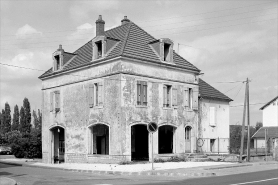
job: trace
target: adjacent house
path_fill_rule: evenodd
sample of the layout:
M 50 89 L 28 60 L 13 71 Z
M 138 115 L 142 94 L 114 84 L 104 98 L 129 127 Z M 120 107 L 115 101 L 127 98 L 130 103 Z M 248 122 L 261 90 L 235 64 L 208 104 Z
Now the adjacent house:
M 198 149 L 197 147 L 198 152 L 207 153 L 229 153 L 229 140 L 230 136 L 229 129 L 229 102 L 233 101 L 228 97 L 207 83 L 201 79 L 199 79 L 199 109 L 198 132 L 198 143 L 197 141 Z
M 74 162 L 110 162 L 140 160 L 151 160 L 152 147 L 152 141 L 147 129 L 147 123 L 154 122 L 158 124 L 158 131 L 153 134 L 153 150 L 155 159 L 192 153 L 197 151 L 198 126 L 199 80 L 200 70 L 189 62 L 180 56 L 173 50 L 174 42 L 168 38 L 156 39 L 126 17 L 121 22 L 121 26 L 105 31 L 105 22 L 100 15 L 96 23 L 96 35 L 92 35 L 92 39 L 74 52 L 67 52 L 60 46 L 53 54 L 53 66 L 39 77 L 42 81 L 42 109 L 43 113 L 42 128 L 42 143 L 43 163 L 53 163 L 57 161 Z M 218 109 L 225 113 L 224 117 L 228 117 L 228 100 L 224 101 L 220 100 L 206 99 L 204 104 L 210 107 L 214 101 Z M 217 129 L 221 127 L 222 118 L 215 125 Z
M 263 111 L 263 125 L 264 127 L 269 126 L 278 126 L 278 96 L 277 96 L 271 100 L 259 109 Z

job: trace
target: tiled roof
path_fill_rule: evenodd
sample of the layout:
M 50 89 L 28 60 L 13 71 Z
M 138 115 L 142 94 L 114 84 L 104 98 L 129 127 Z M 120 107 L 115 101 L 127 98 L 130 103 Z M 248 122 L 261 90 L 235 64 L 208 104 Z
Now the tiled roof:
M 231 99 L 227 96 L 216 89 L 201 79 L 199 79 L 199 89 L 200 97 L 213 99 L 222 100 L 228 101 L 229 102 L 234 100 Z
M 160 59 L 150 46 L 149 43 L 153 41 L 158 40 L 152 36 L 135 24 L 131 22 L 106 31 L 105 32 L 106 37 L 115 39 L 119 41 L 117 45 L 108 54 L 103 60 L 105 60 L 121 56 L 142 60 L 152 62 L 160 62 Z M 95 61 L 92 61 L 92 40 L 91 40 L 74 52 L 77 55 L 65 65 L 61 71 L 57 72 L 65 71 L 83 66 L 89 64 L 91 64 Z M 183 68 L 197 72 L 201 71 L 189 62 L 174 52 L 173 55 L 173 59 L 174 65 L 178 67 Z M 52 67 L 38 78 L 42 78 L 53 74 Z M 100 60 L 96 61 L 99 62 Z
M 262 127 L 251 137 L 254 138 L 265 138 L 265 131 L 267 128 L 266 134 L 267 138 L 274 138 L 272 137 L 278 138 L 278 126 L 272 126 L 270 127 Z
M 274 101 L 278 98 L 278 96 L 277 96 L 271 100 L 263 106 L 259 109 L 262 110 Z

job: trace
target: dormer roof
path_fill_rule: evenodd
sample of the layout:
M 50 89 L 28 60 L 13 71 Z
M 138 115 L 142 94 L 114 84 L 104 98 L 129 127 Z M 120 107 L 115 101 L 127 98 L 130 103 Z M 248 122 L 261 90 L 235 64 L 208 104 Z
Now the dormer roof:
M 128 22 L 122 25 L 104 32 L 106 38 L 115 40 L 118 42 L 112 50 L 108 53 L 106 57 L 100 60 L 94 61 L 92 59 L 92 40 L 89 41 L 74 52 L 70 55 L 68 57 L 67 63 L 60 72 L 63 72 L 71 70 L 98 62 L 118 57 L 123 57 L 140 60 L 148 62 L 161 63 L 159 56 L 155 52 L 150 46 L 149 43 L 154 42 L 159 39 L 156 39 L 141 28 L 137 25 L 132 22 Z M 166 64 L 168 65 L 172 65 L 179 68 L 188 70 L 194 73 L 199 73 L 200 71 L 199 69 L 178 54 L 173 51 L 173 64 Z M 51 68 L 44 73 L 39 77 L 40 79 L 51 76 L 53 72 Z M 75 55 L 75 57 L 70 57 L 71 55 Z

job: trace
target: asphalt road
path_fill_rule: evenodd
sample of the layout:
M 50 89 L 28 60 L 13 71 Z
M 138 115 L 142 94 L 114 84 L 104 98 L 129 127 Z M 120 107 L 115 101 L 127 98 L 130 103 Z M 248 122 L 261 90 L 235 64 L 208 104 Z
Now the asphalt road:
M 15 166 L 3 164 L 0 163 L 0 176 L 4 176 L 12 178 L 16 180 L 21 185 L 78 185 L 117 185 L 134 184 L 163 185 L 230 185 L 241 185 L 245 184 L 260 185 L 278 185 L 278 169 L 256 172 L 233 175 L 221 176 L 204 178 L 184 179 L 181 177 L 172 177 L 150 176 L 132 176 L 110 175 L 98 175 L 86 173 L 81 173 L 58 170 L 50 169 L 37 168 L 21 166 Z

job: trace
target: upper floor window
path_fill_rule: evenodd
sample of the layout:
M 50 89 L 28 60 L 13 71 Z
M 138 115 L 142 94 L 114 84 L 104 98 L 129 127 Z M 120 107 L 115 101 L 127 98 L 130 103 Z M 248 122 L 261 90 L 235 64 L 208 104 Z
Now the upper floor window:
M 50 111 L 52 111 L 59 112 L 60 110 L 60 91 L 53 91 L 55 92 L 51 92 L 50 95 Z
M 97 83 L 91 84 L 89 86 L 89 106 L 91 107 L 98 106 L 102 106 L 103 104 L 103 83 L 101 82 Z
M 164 43 L 164 61 L 166 61 L 170 62 L 170 51 L 171 47 L 170 49 L 171 44 Z
M 191 88 L 186 88 L 184 91 L 184 106 L 190 109 L 192 109 L 193 101 L 193 89 Z
M 143 81 L 137 81 L 137 105 L 140 105 L 147 106 L 147 82 Z
M 97 58 L 101 58 L 102 56 L 102 41 L 99 41 L 95 43 L 97 48 L 96 50 L 97 52 Z
M 171 92 L 172 86 L 170 85 L 164 85 L 163 88 L 163 107 L 171 107 Z
M 209 116 L 209 122 L 210 126 L 216 126 L 216 108 L 214 107 L 210 107 L 209 110 L 209 114 L 210 118 Z
M 92 51 L 93 53 L 93 60 L 96 60 L 104 57 L 106 52 L 106 44 L 107 38 L 106 40 L 105 36 L 99 36 L 97 37 L 92 41 L 93 45 L 93 49 L 92 47 L 93 51 Z

